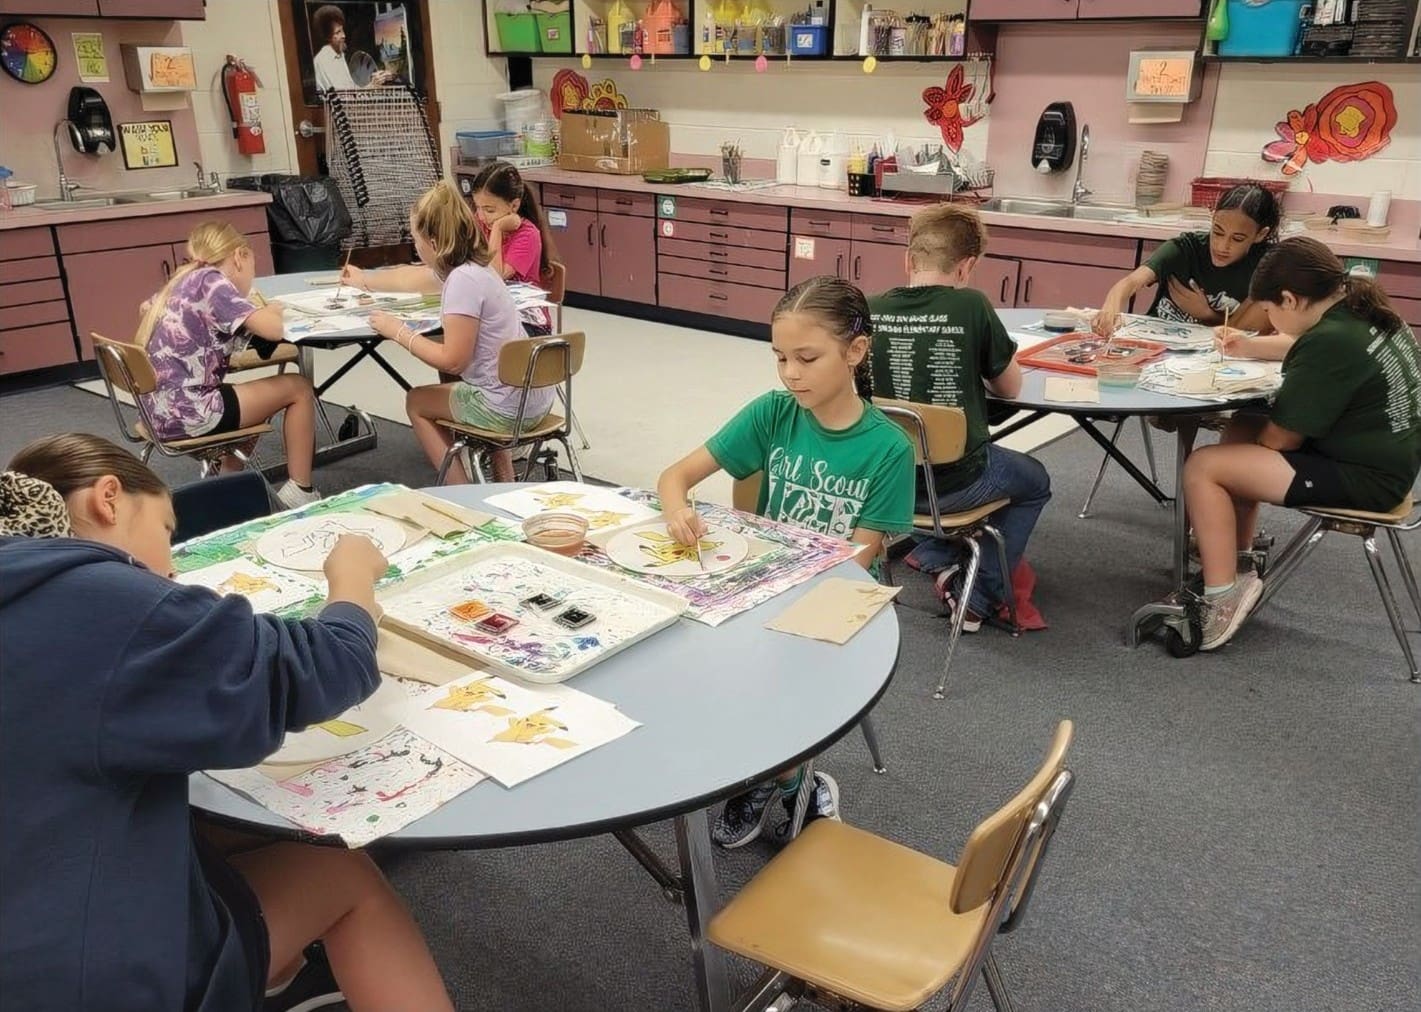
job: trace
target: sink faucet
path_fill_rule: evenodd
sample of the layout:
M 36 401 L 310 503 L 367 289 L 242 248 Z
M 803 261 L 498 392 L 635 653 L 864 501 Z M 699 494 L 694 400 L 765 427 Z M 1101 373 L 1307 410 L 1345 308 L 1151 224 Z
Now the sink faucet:
M 207 184 L 205 171 L 200 161 L 193 161 L 196 172 L 196 185 L 198 189 L 206 188 Z
M 52 139 L 58 171 L 58 187 L 60 200 L 66 202 L 75 200 L 74 193 L 81 188 L 79 183 L 70 181 L 65 171 L 62 149 L 59 138 L 61 129 L 67 128 L 69 138 L 77 141 L 78 135 L 77 127 L 67 118 L 57 123 L 52 134 Z
M 1076 165 L 1076 173 L 1071 195 L 1072 204 L 1079 204 L 1092 194 L 1092 191 L 1083 184 L 1082 179 L 1083 171 L 1088 155 L 1090 140 L 1090 129 L 1088 124 L 1082 126 L 1079 145 L 1079 152 Z

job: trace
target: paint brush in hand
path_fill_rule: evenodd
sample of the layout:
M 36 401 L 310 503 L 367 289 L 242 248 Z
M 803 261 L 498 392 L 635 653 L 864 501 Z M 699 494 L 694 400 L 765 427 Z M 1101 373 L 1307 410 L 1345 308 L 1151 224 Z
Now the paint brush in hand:
M 704 572 L 706 568 L 702 557 L 701 544 L 701 534 L 692 527 L 693 535 L 695 539 L 694 545 L 695 549 L 695 558 L 700 569 Z M 692 510 L 698 514 L 698 510 L 695 498 L 695 489 L 693 488 L 688 491 L 688 498 Z
M 341 271 L 339 277 L 338 286 L 335 293 L 332 297 L 331 302 L 334 308 L 338 308 L 335 304 L 339 302 L 344 286 L 344 279 L 350 263 L 351 256 L 353 252 L 353 247 L 348 251 Z

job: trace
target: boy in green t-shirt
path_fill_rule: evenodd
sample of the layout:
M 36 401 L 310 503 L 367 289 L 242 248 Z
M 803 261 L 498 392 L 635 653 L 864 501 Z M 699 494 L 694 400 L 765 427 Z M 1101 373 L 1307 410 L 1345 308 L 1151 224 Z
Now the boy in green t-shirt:
M 934 468 L 934 482 L 942 512 L 959 512 L 1004 497 L 1012 502 L 992 516 L 1005 541 L 1008 571 L 1002 574 L 995 553 L 986 553 L 971 600 L 962 603 L 958 545 L 923 537 L 907 559 L 917 569 L 935 575 L 935 587 L 947 611 L 966 605 L 962 631 L 977 632 L 984 617 L 994 614 L 1012 591 L 1011 573 L 1019 563 L 1041 511 L 1051 496 L 1049 475 L 1036 459 L 989 442 L 987 393 L 1010 399 L 1021 391 L 1021 370 L 1014 358 L 1016 347 L 984 294 L 965 285 L 986 247 L 986 232 L 976 212 L 958 205 L 944 205 L 919 212 L 912 218 L 906 262 L 909 284 L 869 299 L 875 334 L 872 354 L 874 386 L 880 396 L 963 409 L 967 425 L 966 448 L 961 460 Z M 918 511 L 929 512 L 925 489 L 918 483 Z
M 820 276 L 801 283 L 783 297 L 772 314 L 772 344 L 784 389 L 766 393 L 748 404 L 703 445 L 664 471 L 658 489 L 669 533 L 684 545 L 694 544 L 707 528 L 688 501 L 688 490 L 721 469 L 740 480 L 762 472 L 758 514 L 860 544 L 857 561 L 869 570 L 877 564 L 887 534 L 912 529 L 914 452 L 904 432 L 871 403 L 872 386 L 868 368 L 868 349 L 872 326 L 866 300 L 858 289 L 840 279 Z M 786 839 L 802 774 L 797 768 L 729 800 L 712 828 L 712 839 L 722 847 L 737 848 L 760 836 L 777 807 L 783 807 L 788 818 L 775 832 Z M 817 770 L 806 818 L 838 818 L 838 787 L 828 774 Z M 778 793 L 784 805 L 771 805 Z

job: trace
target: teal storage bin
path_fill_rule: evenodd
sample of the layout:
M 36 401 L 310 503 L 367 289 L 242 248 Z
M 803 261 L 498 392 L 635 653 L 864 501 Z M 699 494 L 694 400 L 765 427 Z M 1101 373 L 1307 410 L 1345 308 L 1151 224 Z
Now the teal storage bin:
M 1218 43 L 1217 54 L 1223 56 L 1258 56 L 1277 57 L 1293 55 L 1302 28 L 1300 17 L 1301 9 L 1307 5 L 1307 0 L 1227 0 L 1229 34 Z

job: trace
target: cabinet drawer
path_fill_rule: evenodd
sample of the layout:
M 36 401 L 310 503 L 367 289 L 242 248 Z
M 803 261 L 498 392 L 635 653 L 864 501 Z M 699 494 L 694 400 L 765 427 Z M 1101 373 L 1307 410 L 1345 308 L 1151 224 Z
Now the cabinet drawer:
M 906 217 L 856 215 L 852 215 L 852 231 L 851 236 L 854 240 L 906 245 L 908 241 L 910 219 Z
M 9 374 L 77 362 L 72 330 L 67 322 L 48 324 L 0 333 L 0 374 Z
M 69 307 L 66 301 L 61 299 L 0 309 L 0 333 L 49 323 L 62 322 L 67 324 L 70 319 Z
M 786 231 L 789 213 L 785 207 L 683 197 L 676 198 L 676 213 L 673 219 L 679 222 L 695 222 L 730 225 L 746 228 Z
M 5 264 L 0 282 L 8 284 L 59 277 L 59 262 L 56 256 L 51 255 L 10 261 Z
M 790 216 L 790 231 L 797 235 L 847 239 L 852 237 L 852 215 L 844 212 L 814 211 L 802 208 L 792 208 Z
M 601 189 L 597 191 L 597 207 L 598 211 L 649 217 L 655 217 L 655 195 L 648 193 Z
M 64 299 L 63 285 L 58 278 L 24 282 L 16 284 L 0 285 L 0 307 L 12 307 L 48 301 Z
M 995 256 L 1011 256 L 1059 263 L 1131 269 L 1136 266 L 1137 240 L 1105 236 L 1035 231 L 1009 228 L 996 228 L 989 233 L 988 251 Z
M 730 246 L 724 244 L 702 242 L 662 237 L 658 242 L 658 250 L 664 256 L 671 256 L 715 263 L 784 271 L 786 264 L 785 249 L 764 249 Z
M 576 209 L 594 211 L 598 210 L 598 191 L 593 188 L 558 184 L 544 183 L 542 189 L 544 206 L 568 209 Z
M 267 231 L 266 213 L 263 206 L 246 206 L 194 212 L 187 212 L 65 225 L 56 228 L 60 250 L 63 254 L 164 244 L 183 244 L 194 227 L 204 222 L 218 220 L 229 222 L 240 233 L 262 233 Z
M 776 232 L 726 225 L 707 224 L 677 220 L 662 219 L 658 223 L 658 236 L 663 239 L 670 238 L 687 239 L 692 241 L 732 246 L 737 246 L 776 251 L 783 257 L 787 244 L 787 235 L 782 231 Z
M 0 261 L 4 261 L 53 255 L 55 251 L 51 231 L 47 226 L 0 231 Z M 9 276 L 7 268 L 5 277 Z
M 662 255 L 658 259 L 658 269 L 661 273 L 712 280 L 721 280 L 774 289 L 782 293 L 785 289 L 785 271 L 702 261 Z
M 1399 298 L 1408 299 L 1421 299 L 1421 263 L 1414 263 L 1386 261 L 1379 264 L 1377 282 L 1386 294 L 1394 300 Z
M 659 306 L 740 320 L 768 323 L 773 309 L 783 293 L 774 289 L 685 277 L 662 273 L 659 277 Z
M 1414 336 L 1421 335 L 1421 299 L 1401 298 L 1389 298 L 1393 308 L 1412 329 Z

